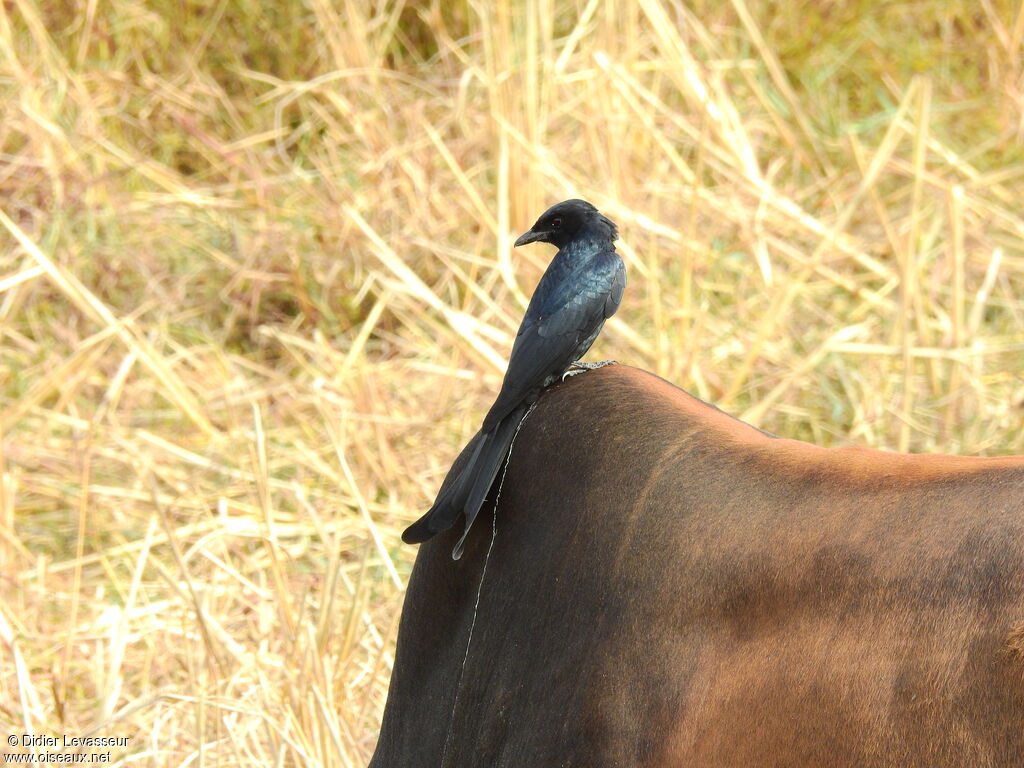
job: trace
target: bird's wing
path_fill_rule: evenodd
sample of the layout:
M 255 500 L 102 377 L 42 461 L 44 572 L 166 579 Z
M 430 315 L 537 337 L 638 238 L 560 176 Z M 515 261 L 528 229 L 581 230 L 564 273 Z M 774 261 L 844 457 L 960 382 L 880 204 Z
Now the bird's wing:
M 625 285 L 625 270 L 621 259 L 615 251 L 604 251 L 593 257 L 586 272 L 575 282 L 574 290 L 561 297 L 558 310 L 539 321 L 537 332 L 543 339 L 580 331 L 589 333 L 596 325 L 614 314 L 620 304 Z
M 525 398 L 541 386 L 545 378 L 560 368 L 564 371 L 574 360 L 574 354 L 580 342 L 586 338 L 617 309 L 624 289 L 625 271 L 621 259 L 615 251 L 610 249 L 594 255 L 583 268 L 567 280 L 547 304 L 550 308 L 524 320 L 514 343 L 502 389 L 484 421 L 484 430 L 492 428 Z
M 621 302 L 626 283 L 626 274 L 624 265 L 620 257 L 613 277 L 611 288 L 607 295 L 605 304 L 604 313 L 605 319 L 610 318 L 617 310 Z

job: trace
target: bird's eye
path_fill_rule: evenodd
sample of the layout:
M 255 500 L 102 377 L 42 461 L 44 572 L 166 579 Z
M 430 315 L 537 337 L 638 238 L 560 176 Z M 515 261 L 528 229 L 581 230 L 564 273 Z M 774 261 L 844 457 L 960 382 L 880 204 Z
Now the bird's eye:
M 553 229 L 559 229 L 562 224 L 562 220 L 560 217 L 556 217 L 556 218 L 552 220 L 551 225 Z

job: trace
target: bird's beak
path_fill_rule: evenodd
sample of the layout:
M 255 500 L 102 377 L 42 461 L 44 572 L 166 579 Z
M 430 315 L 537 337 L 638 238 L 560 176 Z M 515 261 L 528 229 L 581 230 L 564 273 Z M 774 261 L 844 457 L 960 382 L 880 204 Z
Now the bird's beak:
M 520 236 L 514 243 L 514 247 L 519 247 L 536 241 L 542 238 L 547 233 L 543 232 L 538 232 L 532 229 L 531 229 Z

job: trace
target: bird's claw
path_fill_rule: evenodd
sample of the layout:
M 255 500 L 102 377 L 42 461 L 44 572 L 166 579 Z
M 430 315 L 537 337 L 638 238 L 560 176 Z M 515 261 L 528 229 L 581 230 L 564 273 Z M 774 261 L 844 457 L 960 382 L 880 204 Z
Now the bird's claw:
M 610 365 L 619 363 L 617 360 L 606 360 L 594 363 L 587 363 L 579 361 L 574 362 L 562 375 L 561 380 L 563 381 L 568 378 L 584 372 L 601 368 Z

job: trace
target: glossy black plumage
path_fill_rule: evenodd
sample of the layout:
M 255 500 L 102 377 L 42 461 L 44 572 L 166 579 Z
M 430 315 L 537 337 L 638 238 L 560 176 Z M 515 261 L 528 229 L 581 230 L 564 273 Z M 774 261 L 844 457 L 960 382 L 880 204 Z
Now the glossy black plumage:
M 461 512 L 465 515 L 465 531 L 469 530 L 505 460 L 519 424 L 543 388 L 558 380 L 591 346 L 606 321 L 618 308 L 626 282 L 624 265 L 613 244 L 617 236 L 616 226 L 591 204 L 581 200 L 567 200 L 552 207 L 539 218 L 532 228 L 516 241 L 516 246 L 534 242 L 549 242 L 559 249 L 535 290 L 516 337 L 502 386 L 480 429 L 456 461 L 445 480 L 431 509 L 403 533 L 405 543 L 419 543 L 452 526 Z M 461 539 L 452 555 L 457 558 L 461 553 Z

